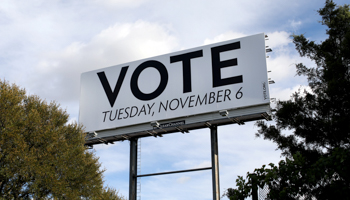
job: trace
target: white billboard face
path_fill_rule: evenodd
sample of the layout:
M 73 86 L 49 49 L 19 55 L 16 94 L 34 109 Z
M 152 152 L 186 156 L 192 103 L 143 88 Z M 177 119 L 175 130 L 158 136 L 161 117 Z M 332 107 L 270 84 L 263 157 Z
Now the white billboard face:
M 87 132 L 97 131 L 146 123 L 153 121 L 198 115 L 205 113 L 216 112 L 220 110 L 242 108 L 256 105 L 269 104 L 269 100 L 264 33 L 251 36 L 168 54 L 84 73 L 81 76 L 81 87 L 79 120 L 86 128 Z

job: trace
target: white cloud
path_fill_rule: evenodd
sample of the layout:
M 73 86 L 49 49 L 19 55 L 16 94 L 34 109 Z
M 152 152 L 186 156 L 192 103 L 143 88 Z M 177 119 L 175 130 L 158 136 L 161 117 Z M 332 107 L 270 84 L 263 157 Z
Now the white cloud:
M 136 7 L 143 4 L 145 2 L 149 0 L 92 0 L 93 2 L 97 4 L 101 4 L 107 7 L 127 8 L 130 7 Z
M 298 87 L 301 85 L 306 85 L 306 78 L 302 77 L 296 76 L 296 64 L 303 63 L 308 66 L 312 66 L 315 64 L 308 59 L 300 57 L 300 56 L 296 50 L 289 33 L 284 31 L 279 32 L 267 33 L 269 39 L 266 41 L 266 45 L 274 51 L 271 53 L 267 53 L 267 65 L 268 71 L 272 71 L 268 75 L 270 79 L 275 81 L 275 84 L 271 85 L 270 84 L 270 88 L 291 88 Z M 274 90 L 270 90 L 270 96 L 274 98 L 278 97 L 279 94 L 274 94 Z
M 312 91 L 310 87 L 305 85 L 297 85 L 291 88 L 281 88 L 283 87 L 272 88 L 270 92 L 274 94 L 274 98 L 276 98 L 276 100 L 289 100 L 292 95 L 293 94 L 298 91 L 300 91 L 302 95 L 304 91 L 304 90 L 310 93 L 312 93 Z
M 169 34 L 168 30 L 159 24 L 142 21 L 138 21 L 134 23 L 118 23 L 102 31 L 88 42 L 74 42 L 63 50 L 58 52 L 48 52 L 38 65 L 32 79 L 30 88 L 37 94 L 42 95 L 50 99 L 58 100 L 59 102 L 70 101 L 78 101 L 79 93 L 79 82 L 81 73 L 95 69 L 102 68 L 139 59 L 153 56 L 170 52 L 177 47 L 177 39 Z
M 269 47 L 273 49 L 276 48 L 282 48 L 287 46 L 292 43 L 292 41 L 290 37 L 291 34 L 287 32 L 283 31 L 276 31 L 274 32 L 265 34 L 268 36 L 268 41 L 267 39 L 266 43 Z
M 290 26 L 291 26 L 294 32 L 296 32 L 298 29 L 302 24 L 302 22 L 300 21 L 291 20 L 290 22 Z
M 299 86 L 295 86 L 291 88 L 282 88 L 280 87 L 276 88 L 272 88 L 270 92 L 274 94 L 274 96 L 273 97 L 277 99 L 275 100 L 289 100 L 293 93 L 294 93 L 301 87 Z
M 242 33 L 229 31 L 229 32 L 224 33 L 217 36 L 212 39 L 205 39 L 204 44 L 204 45 L 220 42 L 224 41 L 238 38 L 246 36 L 247 35 Z
M 296 73 L 295 70 L 295 66 L 298 62 L 297 57 L 293 57 L 290 55 L 286 54 L 284 55 L 272 56 L 267 59 L 267 64 L 268 70 L 272 72 L 270 74 L 269 72 L 269 77 L 273 79 L 276 83 L 281 81 L 285 81 L 288 79 L 292 79 Z
M 279 48 L 284 47 L 290 44 L 292 41 L 290 38 L 290 33 L 283 31 L 277 31 L 270 33 L 266 33 L 266 35 L 268 35 L 269 40 L 266 41 L 270 48 Z M 233 39 L 239 38 L 247 36 L 247 34 L 241 32 L 237 32 L 230 31 L 226 32 L 216 36 L 212 39 L 206 38 L 204 42 L 205 45 L 215 43 Z

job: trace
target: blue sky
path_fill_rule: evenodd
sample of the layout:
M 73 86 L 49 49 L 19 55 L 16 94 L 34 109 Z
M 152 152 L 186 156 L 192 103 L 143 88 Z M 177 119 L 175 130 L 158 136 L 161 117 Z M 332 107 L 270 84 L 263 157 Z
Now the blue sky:
M 79 103 L 80 73 L 149 57 L 263 32 L 270 37 L 266 44 L 273 49 L 267 60 L 268 70 L 272 71 L 269 75 L 276 83 L 270 86 L 270 97 L 284 100 L 306 83 L 305 78 L 295 76 L 295 64 L 301 62 L 309 66 L 314 65 L 311 61 L 299 57 L 290 38 L 291 34 L 303 34 L 311 40 L 320 41 L 325 39 L 325 27 L 318 23 L 321 19 L 316 11 L 324 5 L 324 0 L 272 0 L 268 1 L 258 0 L 127 0 L 53 0 L 49 1 L 39 0 L 20 1 L 16 0 L 0 0 L 0 79 L 14 83 L 26 89 L 29 94 L 35 94 L 48 101 L 56 101 L 69 113 L 71 122 L 78 119 Z M 276 163 L 281 159 L 280 153 L 272 142 L 254 137 L 257 130 L 253 121 L 243 126 L 231 125 L 219 127 L 219 154 L 221 195 L 228 187 L 234 187 L 238 175 L 245 176 L 247 172 L 271 162 Z M 210 166 L 210 129 L 201 129 L 185 134 L 177 133 L 158 138 L 149 137 L 141 140 L 142 174 Z M 197 172 L 141 178 L 141 199 L 146 200 L 166 199 L 171 200 L 195 199 L 206 200 L 212 199 L 211 171 Z M 105 184 L 118 189 L 122 195 L 128 196 L 129 141 L 124 141 L 109 145 L 99 145 L 94 148 L 105 170 Z M 339 5 L 350 2 L 344 0 L 334 0 Z

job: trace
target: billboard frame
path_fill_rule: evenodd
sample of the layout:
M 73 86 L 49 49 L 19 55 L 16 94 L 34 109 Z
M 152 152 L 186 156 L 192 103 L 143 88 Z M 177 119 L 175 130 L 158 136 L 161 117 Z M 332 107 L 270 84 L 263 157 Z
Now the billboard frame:
M 264 33 L 203 46 L 124 64 L 87 72 L 82 75 L 82 79 L 79 121 L 85 123 L 89 137 L 85 143 L 90 146 L 103 143 L 107 144 L 135 137 L 159 136 L 170 133 L 187 131 L 207 127 L 207 124 L 220 125 L 235 123 L 239 124 L 249 121 L 268 118 L 270 114 L 268 81 L 267 74 L 265 37 Z M 160 73 L 160 81 L 157 89 L 148 94 L 142 92 L 137 81 L 144 70 L 153 67 Z M 171 83 L 170 72 L 168 89 L 165 89 L 168 82 L 164 81 L 164 77 L 168 79 L 167 71 L 177 69 L 177 71 L 172 71 L 175 77 L 183 79 L 183 92 L 181 97 L 167 96 L 174 88 L 174 76 Z M 212 70 L 204 73 L 207 78 L 211 77 L 212 81 L 206 79 L 199 84 L 191 84 L 191 77 L 185 77 L 185 70 L 195 70 Z M 132 108 L 144 109 L 147 105 L 151 113 L 153 104 L 156 111 L 155 118 L 152 113 L 148 118 L 140 116 L 141 110 L 137 117 L 131 119 Z M 175 110 L 167 110 L 162 107 L 165 102 L 169 109 L 173 100 L 175 105 L 181 101 L 182 108 Z M 114 91 L 110 88 L 115 84 L 108 81 L 108 74 L 111 81 L 113 77 L 117 80 Z M 126 93 L 126 82 L 123 86 L 124 77 L 127 83 L 130 79 L 130 91 Z M 214 103 L 207 103 L 212 92 L 216 99 Z M 193 102 L 200 103 L 198 107 L 193 108 Z M 163 64 L 164 59 L 172 65 Z M 226 115 L 219 114 L 225 110 Z M 204 59 L 198 63 L 196 59 Z M 110 70 L 114 70 L 112 78 Z M 191 69 L 191 61 L 198 64 L 193 64 Z M 179 71 L 181 64 L 183 72 Z M 155 98 L 155 101 L 150 101 L 150 98 Z M 202 105 L 202 98 L 206 103 Z M 258 61 L 251 62 L 254 58 Z M 250 49 L 254 52 L 250 55 Z M 138 102 L 137 105 L 131 102 Z M 200 85 L 205 83 L 205 87 Z M 126 74 L 128 69 L 130 73 Z M 254 46 L 256 42 L 258 46 Z

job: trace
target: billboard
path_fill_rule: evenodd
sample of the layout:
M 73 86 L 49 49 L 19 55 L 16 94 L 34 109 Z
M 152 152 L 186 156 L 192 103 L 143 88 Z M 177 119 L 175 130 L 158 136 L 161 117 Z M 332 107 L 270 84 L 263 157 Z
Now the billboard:
M 146 124 L 151 128 L 150 123 L 156 121 L 166 121 L 166 124 L 173 123 L 183 127 L 187 125 L 191 117 L 208 116 L 223 110 L 238 110 L 265 105 L 262 112 L 268 112 L 270 99 L 269 94 L 266 61 L 265 34 L 259 34 L 245 37 L 199 47 L 127 63 L 83 73 L 81 77 L 80 105 L 79 122 L 85 126 L 86 132 L 95 132 L 115 130 L 127 127 L 133 127 Z M 109 135 L 127 134 L 115 131 Z M 138 126 L 142 129 L 148 126 Z M 142 130 L 133 130 L 134 133 Z M 204 117 L 202 121 L 208 121 Z

